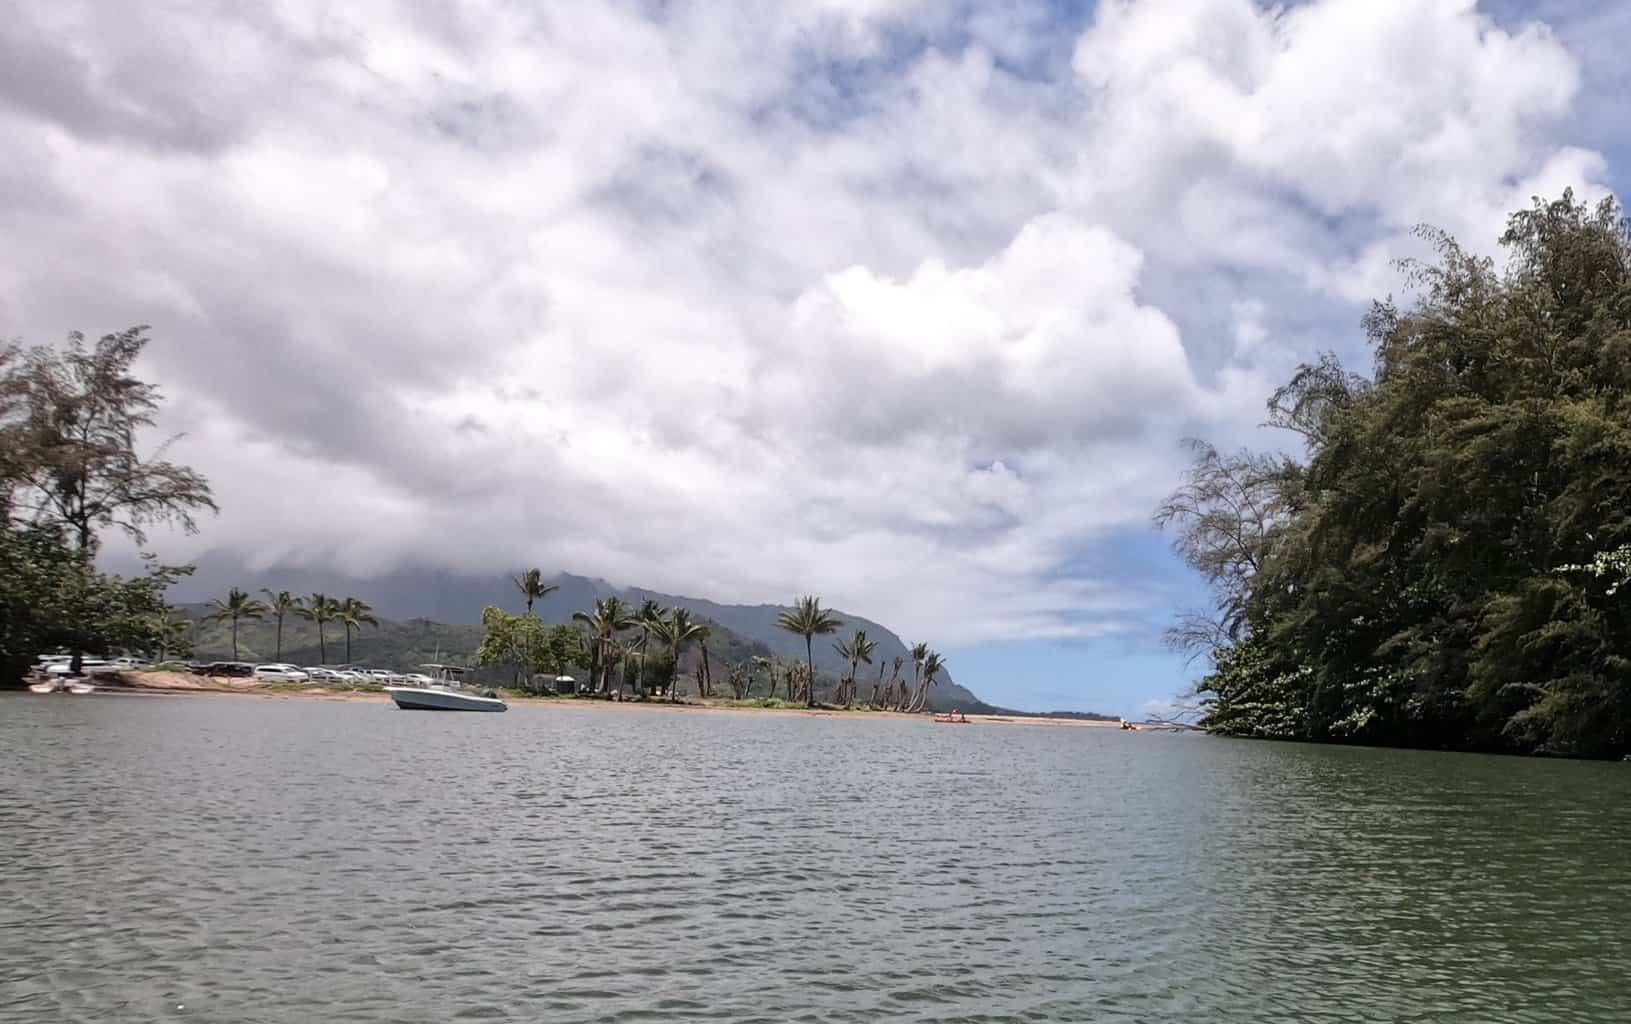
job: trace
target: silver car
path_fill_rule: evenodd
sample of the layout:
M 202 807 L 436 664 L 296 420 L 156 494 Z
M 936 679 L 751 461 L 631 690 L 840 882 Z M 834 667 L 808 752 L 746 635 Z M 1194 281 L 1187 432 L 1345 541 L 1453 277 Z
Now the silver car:
M 301 682 L 311 681 L 308 673 L 293 665 L 279 663 L 256 666 L 253 672 L 254 678 L 265 681 Z

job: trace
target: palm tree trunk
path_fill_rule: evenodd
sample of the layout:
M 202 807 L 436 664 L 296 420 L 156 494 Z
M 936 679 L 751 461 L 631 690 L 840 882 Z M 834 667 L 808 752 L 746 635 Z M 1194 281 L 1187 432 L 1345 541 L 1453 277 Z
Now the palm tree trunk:
M 320 652 L 320 658 L 325 665 L 326 663 L 326 644 L 323 626 L 325 625 L 321 618 L 316 620 L 319 632 Z
M 347 663 L 351 663 L 351 633 L 352 627 L 350 623 L 346 621 L 345 626 L 345 659 Z
M 283 622 L 283 615 L 279 614 L 276 620 L 276 649 L 275 660 L 281 662 L 281 634 Z
M 668 681 L 668 694 L 670 703 L 677 703 L 677 682 L 680 669 L 680 646 L 677 642 L 673 647 L 672 654 L 671 669 Z
M 636 696 L 643 698 L 644 694 L 643 684 L 644 680 L 644 673 L 647 663 L 646 656 L 649 637 L 649 628 L 642 623 L 641 630 L 641 641 L 639 651 L 639 670 L 636 676 L 635 691 Z
M 235 662 L 239 659 L 238 626 L 239 620 L 235 615 L 232 620 L 233 658 Z
M 812 635 L 807 635 L 807 662 L 809 674 L 806 684 L 806 707 L 814 707 L 814 680 L 813 657 L 813 639 Z
M 699 681 L 699 688 L 703 698 L 709 698 L 711 687 L 711 669 L 707 643 L 703 642 L 701 646 L 702 658 L 702 677 Z

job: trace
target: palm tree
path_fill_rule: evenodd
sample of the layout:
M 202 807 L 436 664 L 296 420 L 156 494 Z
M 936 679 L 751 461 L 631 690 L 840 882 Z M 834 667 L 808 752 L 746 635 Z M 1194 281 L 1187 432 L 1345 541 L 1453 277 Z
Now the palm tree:
M 313 592 L 301 601 L 299 606 L 293 610 L 300 617 L 316 623 L 319 635 L 320 653 L 320 662 L 327 664 L 324 624 L 335 620 L 338 603 L 335 599 L 321 592 Z
M 217 599 L 211 602 L 211 610 L 205 617 L 206 621 L 215 622 L 230 621 L 232 629 L 233 657 L 235 661 L 239 659 L 238 628 L 241 620 L 259 620 L 267 613 L 267 607 L 261 602 L 251 598 L 249 594 L 233 586 L 225 600 Z
M 531 615 L 534 602 L 559 589 L 558 585 L 545 585 L 541 570 L 532 567 L 513 579 L 525 600 L 527 614 Z
M 638 650 L 640 670 L 636 677 L 636 695 L 643 695 L 643 681 L 646 659 L 646 647 L 654 623 L 662 620 L 666 610 L 655 600 L 648 597 L 642 603 L 635 616 L 641 632 L 641 637 Z
M 944 667 L 944 660 L 938 652 L 928 651 L 924 661 L 922 671 L 922 679 L 919 691 L 911 706 L 908 710 L 912 712 L 922 711 L 926 704 L 927 696 L 929 690 Z
M 695 638 L 699 645 L 702 657 L 701 674 L 698 679 L 700 693 L 703 698 L 711 697 L 711 667 L 709 655 L 708 642 L 711 637 L 711 627 L 705 624 L 698 626 Z
M 677 700 L 677 683 L 681 653 L 685 644 L 702 636 L 707 627 L 693 619 L 690 610 L 680 607 L 670 609 L 669 618 L 655 622 L 651 627 L 652 634 L 670 648 L 671 664 L 668 688 L 671 701 Z
M 913 663 L 914 673 L 912 688 L 908 691 L 903 687 L 900 701 L 896 708 L 900 711 L 907 711 L 911 700 L 915 697 L 921 677 L 924 662 L 929 652 L 929 646 L 925 643 L 919 643 L 911 647 L 909 653 Z
M 878 673 L 873 685 L 871 693 L 869 697 L 868 706 L 873 707 L 877 706 L 880 693 L 882 689 L 884 674 L 887 663 L 887 659 L 880 659 L 878 663 Z
M 364 625 L 379 626 L 379 621 L 373 614 L 373 610 L 370 604 L 356 597 L 348 597 L 338 602 L 334 609 L 334 619 L 344 625 L 346 640 L 346 654 L 345 659 L 348 664 L 351 660 L 351 634 L 353 629 L 360 631 Z
M 847 679 L 841 680 L 839 691 L 835 698 L 836 702 L 848 704 L 853 701 L 859 664 L 864 662 L 870 665 L 872 661 L 872 654 L 876 649 L 877 643 L 868 639 L 865 631 L 857 629 L 850 640 L 833 643 L 834 650 L 844 659 L 850 662 L 850 670 Z
M 596 600 L 593 613 L 578 612 L 573 615 L 573 619 L 584 623 L 588 626 L 590 634 L 591 676 L 595 668 L 599 669 L 600 681 L 596 692 L 603 692 L 609 683 L 608 663 L 611 659 L 611 647 L 618 632 L 637 624 L 629 609 L 620 598 L 615 595 Z
M 900 682 L 900 674 L 906 659 L 901 655 L 897 655 L 891 660 L 891 678 L 884 690 L 882 705 L 885 710 L 893 705 L 896 685 Z
M 276 622 L 276 647 L 275 660 L 281 661 L 281 637 L 284 621 L 288 615 L 296 613 L 301 605 L 301 600 L 286 591 L 273 592 L 263 587 L 261 592 L 266 595 L 268 600 L 263 603 Z
M 809 680 L 807 695 L 807 706 L 814 706 L 814 692 L 813 639 L 814 635 L 834 633 L 843 621 L 820 606 L 819 598 L 811 595 L 799 597 L 794 607 L 779 614 L 776 623 L 779 628 L 802 636 L 806 639 Z
M 161 618 L 155 623 L 154 636 L 157 648 L 157 663 L 162 664 L 168 661 L 171 653 L 185 653 L 190 646 L 191 633 L 194 624 L 192 620 L 185 618 Z

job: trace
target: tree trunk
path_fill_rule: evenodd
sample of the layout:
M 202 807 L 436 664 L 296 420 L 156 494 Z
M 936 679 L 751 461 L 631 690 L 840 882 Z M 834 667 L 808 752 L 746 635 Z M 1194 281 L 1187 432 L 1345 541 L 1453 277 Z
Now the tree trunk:
M 809 673 L 806 685 L 806 704 L 809 708 L 814 706 L 814 680 L 813 657 L 813 637 L 807 634 L 807 664 Z
M 711 668 L 707 643 L 703 642 L 701 646 L 702 660 L 702 675 L 699 685 L 702 697 L 706 699 L 711 696 Z
M 232 624 L 233 658 L 235 662 L 239 659 L 238 628 L 239 621 L 235 615 L 231 620 Z
M 676 643 L 673 648 L 672 655 L 671 671 L 668 680 L 668 695 L 670 703 L 677 703 L 677 684 L 680 668 L 680 646 Z
M 326 656 L 326 643 L 324 631 L 324 623 L 322 619 L 317 619 L 316 621 L 319 632 L 320 654 L 320 658 L 325 665 L 327 663 Z
M 348 664 L 352 661 L 351 653 L 351 632 L 352 628 L 350 622 L 345 622 L 345 659 Z
M 79 676 L 83 670 L 83 642 L 76 630 L 69 668 L 69 675 Z M 80 516 L 76 523 L 79 545 L 79 550 L 83 556 L 90 550 L 91 538 L 90 521 L 88 517 Z M 87 571 L 90 564 L 87 557 Z
M 279 614 L 276 620 L 276 649 L 275 660 L 281 662 L 281 634 L 283 622 L 283 616 Z

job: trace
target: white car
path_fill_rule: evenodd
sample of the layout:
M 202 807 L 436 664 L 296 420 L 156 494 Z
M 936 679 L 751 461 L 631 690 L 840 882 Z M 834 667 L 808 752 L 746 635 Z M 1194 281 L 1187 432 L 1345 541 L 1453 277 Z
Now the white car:
M 303 669 L 312 681 L 333 681 L 339 679 L 339 674 L 334 670 L 318 666 L 308 667 Z
M 396 673 L 383 669 L 368 669 L 363 672 L 364 680 L 384 685 L 401 682 L 402 677 Z
M 307 682 L 311 680 L 308 673 L 293 665 L 277 663 L 257 666 L 254 670 L 254 676 L 257 680 L 295 682 Z
M 121 670 L 119 666 L 104 659 L 87 657 L 82 660 L 82 666 L 81 670 L 83 675 L 111 674 Z M 67 676 L 71 674 L 71 659 L 64 658 L 63 660 L 50 662 L 43 668 L 46 674 L 54 676 Z
M 332 673 L 334 681 L 350 683 L 355 683 L 364 681 L 364 676 L 360 673 L 353 670 L 336 670 Z
M 410 685 L 418 687 L 430 687 L 435 681 L 428 675 L 420 673 L 409 673 L 402 676 L 402 681 Z

